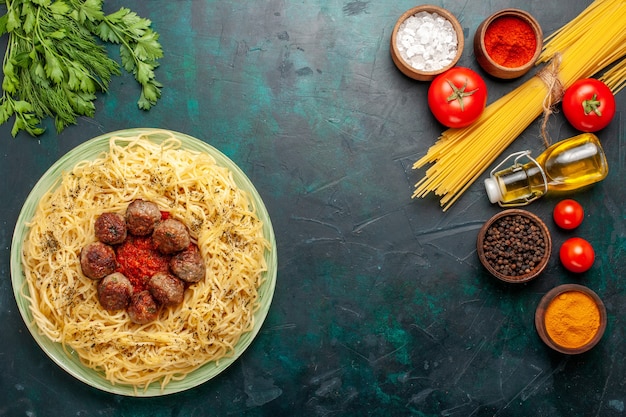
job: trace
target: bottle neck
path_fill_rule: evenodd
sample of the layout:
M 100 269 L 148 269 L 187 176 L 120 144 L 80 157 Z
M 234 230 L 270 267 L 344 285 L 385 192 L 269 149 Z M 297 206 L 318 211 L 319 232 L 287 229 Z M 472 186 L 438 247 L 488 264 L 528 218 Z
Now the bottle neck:
M 546 179 L 541 166 L 534 162 L 529 162 L 523 165 L 517 165 L 499 172 L 495 177 L 497 183 L 501 193 L 500 203 L 504 205 L 521 205 L 526 204 L 540 197 L 546 193 L 547 189 Z

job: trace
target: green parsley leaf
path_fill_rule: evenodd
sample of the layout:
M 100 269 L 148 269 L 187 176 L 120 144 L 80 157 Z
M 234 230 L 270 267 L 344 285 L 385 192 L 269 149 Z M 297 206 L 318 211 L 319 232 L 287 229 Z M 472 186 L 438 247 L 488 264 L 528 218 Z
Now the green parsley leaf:
M 21 21 L 19 15 L 19 14 L 16 9 L 10 8 L 7 14 L 7 18 L 6 29 L 9 33 L 15 30 L 21 26 Z
M 7 14 L 0 16 L 0 36 L 5 34 L 6 33 L 7 33 L 8 14 Z
M 104 17 L 104 13 L 102 10 L 102 0 L 86 0 L 85 2 L 79 5 L 78 12 L 79 21 L 82 23 L 86 20 L 93 22 L 98 22 L 102 21 Z

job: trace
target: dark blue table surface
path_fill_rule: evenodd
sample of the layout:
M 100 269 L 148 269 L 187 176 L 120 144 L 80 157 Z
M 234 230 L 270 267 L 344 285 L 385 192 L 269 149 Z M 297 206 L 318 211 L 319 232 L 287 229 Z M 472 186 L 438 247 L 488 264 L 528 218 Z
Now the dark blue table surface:
M 124 5 L 152 20 L 165 52 L 156 76 L 164 85 L 162 100 L 149 113 L 136 109 L 137 85 L 127 74 L 113 79 L 109 93 L 98 97 L 96 114 L 56 135 L 52 126 L 38 140 L 22 134 L 12 139 L 9 124 L 0 126 L 1 253 L 0 264 L 0 416 L 193 416 L 226 415 L 267 416 L 294 415 L 321 416 L 404 415 L 433 416 L 624 416 L 626 412 L 626 260 L 624 176 L 626 172 L 626 92 L 617 95 L 618 113 L 610 126 L 599 133 L 609 159 L 610 173 L 605 181 L 574 195 L 587 211 L 584 223 L 574 233 L 557 230 L 550 213 L 559 198 L 547 196 L 527 207 L 549 224 L 555 248 L 547 269 L 535 282 L 516 286 L 496 283 L 480 265 L 474 248 L 479 227 L 501 208 L 489 203 L 480 180 L 447 213 L 442 212 L 435 197 L 412 201 L 413 185 L 424 173 L 410 168 L 444 130 L 429 113 L 426 101 L 427 83 L 412 80 L 399 73 L 389 55 L 389 37 L 396 20 L 413 2 L 303 0 L 299 1 L 109 0 L 104 6 L 109 13 Z M 261 332 L 243 356 L 218 377 L 185 392 L 146 400 L 103 393 L 73 378 L 51 361 L 33 340 L 19 314 L 10 282 L 9 258 L 12 234 L 21 206 L 38 178 L 63 154 L 93 136 L 130 127 L 158 127 L 183 132 L 209 142 L 234 160 L 256 185 L 272 217 L 278 244 L 279 271 L 273 304 Z M 561 283 L 580 283 L 596 291 L 607 305 L 608 325 L 604 338 L 592 351 L 576 357 L 551 352 L 538 338 L 533 323 L 536 305 L 545 293 Z M 507 6 L 531 11 L 548 35 L 581 12 L 590 1 L 511 1 L 472 2 L 453 0 L 438 3 L 457 15 L 469 40 L 484 17 Z M 592 270 L 578 276 L 564 271 L 556 253 L 560 244 L 573 234 L 587 238 L 598 256 Z M 542 151 L 538 121 L 519 137 L 506 153 L 527 149 Z M 487 78 L 491 103 L 530 76 L 507 82 Z M 576 134 L 559 112 L 550 121 L 550 135 L 561 140 Z M 479 70 L 468 40 L 460 64 Z

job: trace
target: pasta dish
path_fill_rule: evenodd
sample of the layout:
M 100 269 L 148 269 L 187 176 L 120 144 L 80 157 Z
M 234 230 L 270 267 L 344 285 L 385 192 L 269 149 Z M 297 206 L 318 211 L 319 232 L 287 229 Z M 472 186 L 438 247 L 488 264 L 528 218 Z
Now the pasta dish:
M 61 343 L 67 352 L 77 355 L 85 366 L 100 371 L 111 384 L 129 384 L 136 390 L 145 389 L 154 381 L 164 387 L 170 382 L 179 380 L 206 363 L 231 356 L 240 337 L 254 327 L 254 313 L 259 307 L 258 291 L 267 267 L 264 255 L 271 247 L 263 233 L 263 223 L 257 215 L 253 199 L 236 184 L 229 169 L 218 165 L 210 154 L 182 149 L 180 140 L 166 131 L 157 131 L 161 135 L 171 135 L 160 143 L 150 141 L 150 133 L 140 134 L 135 137 L 110 137 L 109 150 L 95 159 L 79 162 L 70 172 L 64 172 L 58 183 L 40 199 L 24 242 L 21 256 L 25 277 L 24 297 L 28 299 L 33 318 L 39 331 L 52 341 Z M 79 260 L 81 248 L 94 240 L 94 221 L 103 211 L 123 213 L 130 202 L 142 198 L 156 203 L 163 212 L 187 225 L 192 239 L 197 245 L 206 264 L 206 277 L 185 289 L 183 303 L 173 308 L 161 309 L 157 320 L 145 324 L 133 324 L 125 310 L 110 312 L 99 306 L 95 282 L 82 274 Z

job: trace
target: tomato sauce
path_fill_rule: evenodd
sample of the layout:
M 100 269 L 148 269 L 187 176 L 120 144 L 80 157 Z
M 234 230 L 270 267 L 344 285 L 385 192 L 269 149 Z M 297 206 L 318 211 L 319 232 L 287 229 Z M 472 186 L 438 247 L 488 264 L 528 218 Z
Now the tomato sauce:
M 159 252 L 153 242 L 151 236 L 140 237 L 138 236 L 129 236 L 126 241 L 116 247 L 116 251 L 118 266 L 116 271 L 121 273 L 129 279 L 133 286 L 134 292 L 138 292 L 146 289 L 149 278 L 157 272 L 167 272 L 169 264 L 170 257 Z

